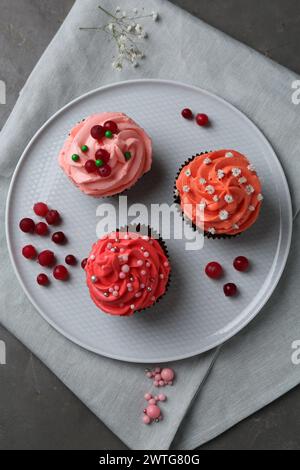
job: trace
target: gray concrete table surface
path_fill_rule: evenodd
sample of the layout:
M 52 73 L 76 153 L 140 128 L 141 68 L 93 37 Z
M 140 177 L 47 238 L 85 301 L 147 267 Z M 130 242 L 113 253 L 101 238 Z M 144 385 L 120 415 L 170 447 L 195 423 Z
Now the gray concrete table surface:
M 7 364 L 0 366 L 0 449 L 126 449 L 125 445 L 114 435 L 35 357 L 15 338 L 0 326 L 0 340 L 5 341 L 7 349 Z M 207 22 L 300 74 L 300 57 L 298 49 L 300 38 L 300 0 L 172 0 L 178 5 Z M 73 4 L 73 0 L 0 0 L 0 78 L 8 84 L 6 106 L 0 106 L 0 129 L 10 112 L 26 79 Z M 300 449 L 300 388 L 298 387 L 286 395 L 204 446 L 203 449 Z

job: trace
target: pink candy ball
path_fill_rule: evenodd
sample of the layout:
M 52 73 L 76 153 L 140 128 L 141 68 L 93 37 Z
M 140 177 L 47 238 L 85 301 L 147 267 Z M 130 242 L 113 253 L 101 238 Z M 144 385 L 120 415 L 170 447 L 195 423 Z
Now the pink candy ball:
M 155 419 L 159 418 L 161 412 L 160 408 L 156 405 L 148 405 L 146 409 L 147 416 L 150 418 Z
M 150 416 L 144 415 L 143 418 L 143 423 L 147 425 L 150 424 L 151 420 L 149 417 Z
M 161 401 L 165 401 L 166 399 L 166 395 L 164 394 L 159 394 L 158 396 L 158 400 Z
M 150 400 L 152 399 L 152 395 L 150 393 L 146 393 L 144 396 L 145 400 L 149 401 Z
M 161 372 L 161 377 L 164 381 L 169 382 L 173 380 L 175 375 L 174 372 L 171 368 L 163 368 Z
M 160 374 L 156 374 L 154 378 L 156 381 L 160 381 L 161 379 L 161 375 Z
M 158 381 L 154 381 L 153 383 L 155 387 L 158 387 L 159 386 L 159 382 Z
M 152 373 L 151 372 L 147 372 L 146 375 L 149 379 L 150 378 L 152 377 Z
M 165 384 L 166 383 L 162 380 L 159 381 L 159 386 L 164 386 Z
M 149 404 L 152 405 L 156 405 L 156 400 L 154 398 L 150 398 L 152 399 L 149 399 Z
M 154 371 L 157 375 L 158 374 L 161 372 L 161 368 L 157 367 L 156 367 Z

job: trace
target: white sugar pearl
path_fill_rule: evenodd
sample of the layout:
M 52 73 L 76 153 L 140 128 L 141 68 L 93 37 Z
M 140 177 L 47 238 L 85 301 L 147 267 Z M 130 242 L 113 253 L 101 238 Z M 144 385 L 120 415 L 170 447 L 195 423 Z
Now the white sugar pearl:
M 135 305 L 133 304 L 129 306 L 131 307 L 130 308 L 133 310 L 135 309 Z
M 141 275 L 144 275 L 142 276 L 146 275 L 146 271 L 142 270 L 141 273 Z
M 94 275 L 91 276 L 91 281 L 92 283 L 96 283 L 98 280 L 98 278 Z
M 137 266 L 140 266 L 138 267 L 142 266 L 144 262 L 142 261 L 144 260 L 138 260 L 137 262 Z
M 136 299 L 137 298 L 141 297 L 142 293 L 141 292 L 137 292 L 135 295 Z
M 142 290 L 143 289 L 145 288 L 145 284 L 142 283 L 140 286 Z
M 124 265 L 123 265 L 121 269 L 123 273 L 128 273 L 130 270 L 129 266 L 126 264 Z
M 118 295 L 118 291 L 113 291 L 112 294 L 113 296 L 118 297 L 119 293 Z
M 119 272 L 119 277 L 120 279 L 124 279 L 126 277 L 125 273 L 121 272 L 120 274 Z
M 149 257 L 149 252 L 145 251 L 144 253 L 144 257 Z

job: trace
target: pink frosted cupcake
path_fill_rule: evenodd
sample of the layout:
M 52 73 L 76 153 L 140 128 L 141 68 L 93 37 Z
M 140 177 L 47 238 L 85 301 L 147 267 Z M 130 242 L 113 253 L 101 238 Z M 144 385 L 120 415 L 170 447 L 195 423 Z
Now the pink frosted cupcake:
M 59 164 L 71 181 L 85 194 L 98 197 L 112 196 L 132 187 L 142 175 L 150 170 L 152 162 L 152 143 L 150 138 L 144 130 L 130 118 L 122 113 L 111 113 L 107 112 L 90 116 L 75 126 L 71 131 L 59 155 Z
M 91 298 L 98 308 L 106 313 L 117 316 L 129 316 L 136 312 L 152 306 L 165 294 L 168 286 L 170 271 L 170 267 L 163 241 L 134 232 L 114 232 L 97 241 L 93 246 L 85 267 L 87 282 Z

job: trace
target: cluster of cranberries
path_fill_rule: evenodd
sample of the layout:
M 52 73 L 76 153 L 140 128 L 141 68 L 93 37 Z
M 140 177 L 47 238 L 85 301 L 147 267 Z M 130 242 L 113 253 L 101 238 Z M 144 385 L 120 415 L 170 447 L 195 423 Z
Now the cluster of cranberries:
M 89 159 L 86 161 L 84 166 L 86 171 L 89 173 L 98 173 L 102 177 L 108 177 L 111 173 L 111 167 L 109 164 L 110 154 L 106 149 L 101 148 L 96 151 L 94 159 Z M 111 139 L 113 135 L 118 133 L 118 128 L 117 124 L 113 121 L 106 121 L 103 126 L 99 125 L 96 125 L 91 128 L 90 134 L 95 140 L 99 141 L 105 137 Z M 71 156 L 74 162 L 78 161 L 80 159 L 79 155 L 75 154 Z M 80 148 L 84 152 L 88 152 L 89 148 L 85 145 Z
M 198 125 L 201 126 L 207 126 L 209 123 L 209 118 L 206 114 L 202 113 L 198 113 L 197 115 L 196 113 L 195 119 Z M 182 117 L 189 120 L 193 120 L 194 118 L 194 114 L 191 109 L 187 108 L 184 108 L 181 112 Z
M 161 393 L 157 395 L 153 395 L 149 392 L 144 395 L 145 400 L 148 402 L 146 407 L 143 411 L 144 415 L 143 418 L 143 423 L 147 425 L 153 422 L 159 422 L 162 418 L 162 414 L 157 402 L 164 402 L 167 398 L 165 394 Z M 175 373 L 173 369 L 169 368 L 163 368 L 157 367 L 152 370 L 146 369 L 145 373 L 148 378 L 154 379 L 153 385 L 157 387 L 168 385 L 172 385 L 175 377 Z
M 36 234 L 42 236 L 44 236 L 49 233 L 49 225 L 58 225 L 61 219 L 58 211 L 51 209 L 43 202 L 39 202 L 33 205 L 33 211 L 37 216 L 45 218 L 46 222 L 39 222 L 35 223 L 33 219 L 29 218 L 23 218 L 19 224 L 20 229 L 25 233 Z M 31 244 L 22 247 L 22 253 L 25 258 L 33 260 L 37 258 L 39 264 L 44 267 L 53 267 L 53 275 L 55 279 L 63 281 L 68 279 L 69 275 L 68 269 L 63 265 L 55 265 L 56 260 L 54 252 L 48 249 L 42 251 L 38 253 L 35 247 Z M 58 231 L 53 233 L 51 238 L 54 243 L 59 244 L 65 244 L 67 239 L 63 231 Z M 50 281 L 48 275 L 44 273 L 40 273 L 37 277 L 37 284 L 44 286 L 48 285 Z M 65 264 L 72 266 L 76 265 L 77 261 L 75 256 L 69 253 L 65 258 Z
M 205 268 L 205 272 L 207 276 L 213 279 L 220 279 L 223 275 L 223 269 L 220 263 L 214 261 L 207 264 Z M 234 268 L 238 271 L 242 272 L 246 271 L 249 267 L 249 260 L 243 256 L 239 256 L 234 259 L 233 264 Z M 232 283 L 226 283 L 223 287 L 224 295 L 230 297 L 236 295 L 238 290 L 236 284 Z

